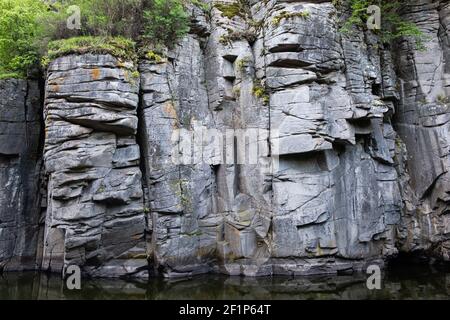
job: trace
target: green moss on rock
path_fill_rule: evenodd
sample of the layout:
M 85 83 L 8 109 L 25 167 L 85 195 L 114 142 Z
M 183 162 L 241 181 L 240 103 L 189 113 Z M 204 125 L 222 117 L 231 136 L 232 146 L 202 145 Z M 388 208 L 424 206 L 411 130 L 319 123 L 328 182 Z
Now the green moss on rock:
M 44 66 L 53 60 L 59 57 L 71 54 L 84 54 L 88 53 L 99 54 L 110 54 L 117 58 L 127 61 L 137 61 L 137 56 L 134 41 L 121 37 L 101 37 L 83 36 L 81 37 L 77 37 L 66 39 L 53 41 L 49 43 L 47 56 L 43 58 L 42 63 Z
M 290 19 L 298 17 L 301 18 L 305 18 L 303 19 L 309 18 L 310 14 L 309 11 L 295 12 L 290 12 L 282 11 L 281 13 L 272 19 L 272 23 L 274 26 L 278 26 L 283 19 Z
M 16 73 L 2 73 L 0 69 L 0 80 L 11 79 L 23 79 L 26 77 L 23 74 L 15 72 Z
M 264 105 L 268 105 L 270 101 L 270 96 L 265 87 L 261 81 L 254 81 L 253 89 L 252 92 L 255 97 L 259 99 L 261 99 L 264 104 Z
M 241 17 L 244 15 L 243 14 L 240 7 L 238 3 L 230 3 L 232 4 L 224 3 L 218 3 L 213 6 L 216 8 L 220 11 L 221 11 L 222 15 L 227 18 L 232 19 L 235 17 Z

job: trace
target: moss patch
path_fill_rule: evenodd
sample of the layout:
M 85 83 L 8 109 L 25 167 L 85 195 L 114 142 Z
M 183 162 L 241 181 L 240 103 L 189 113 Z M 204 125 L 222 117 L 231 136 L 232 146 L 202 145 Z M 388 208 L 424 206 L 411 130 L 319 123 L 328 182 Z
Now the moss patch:
M 255 81 L 253 86 L 253 90 L 252 91 L 254 96 L 262 100 L 264 104 L 265 105 L 269 104 L 270 98 L 270 97 L 266 89 L 260 81 Z
M 214 7 L 221 11 L 222 15 L 227 18 L 232 19 L 235 17 L 244 17 L 243 13 L 239 4 L 240 3 L 235 3 L 227 4 L 223 3 L 219 3 L 214 5 Z
M 279 26 L 280 22 L 284 19 L 290 19 L 298 17 L 301 18 L 305 18 L 303 19 L 309 18 L 310 14 L 309 11 L 295 12 L 294 13 L 290 12 L 282 11 L 279 15 L 275 16 L 272 20 L 272 24 L 275 26 Z
M 211 5 L 208 3 L 206 3 L 201 0 L 191 0 L 191 3 L 195 6 L 201 9 L 203 12 L 208 13 L 211 9 Z
M 26 77 L 23 74 L 19 73 L 2 73 L 0 70 L 0 80 L 9 79 L 23 79 Z
M 151 61 L 151 62 L 160 63 L 165 62 L 165 60 L 163 56 L 151 50 L 145 54 L 145 58 Z
M 214 7 L 218 9 L 221 12 L 222 16 L 232 19 L 236 17 L 239 17 L 247 21 L 251 20 L 251 14 L 250 9 L 251 5 L 249 0 L 235 0 L 235 2 L 231 3 L 218 3 L 214 4 Z
M 45 66 L 51 61 L 59 57 L 71 54 L 83 54 L 87 53 L 100 54 L 110 54 L 117 58 L 128 61 L 137 61 L 137 55 L 135 49 L 135 43 L 131 40 L 121 37 L 98 37 L 84 36 L 82 37 L 77 37 L 66 39 L 53 41 L 49 43 L 47 56 L 42 59 L 42 64 Z
M 251 28 L 249 29 L 241 32 L 237 31 L 231 31 L 229 30 L 227 35 L 224 35 L 220 37 L 219 42 L 224 45 L 230 45 L 235 41 L 247 40 L 250 44 L 254 43 L 257 39 L 257 34 L 255 28 Z
M 436 99 L 436 102 L 441 105 L 449 104 L 450 102 L 450 97 L 444 96 L 446 95 L 440 94 L 442 95 L 438 95 Z

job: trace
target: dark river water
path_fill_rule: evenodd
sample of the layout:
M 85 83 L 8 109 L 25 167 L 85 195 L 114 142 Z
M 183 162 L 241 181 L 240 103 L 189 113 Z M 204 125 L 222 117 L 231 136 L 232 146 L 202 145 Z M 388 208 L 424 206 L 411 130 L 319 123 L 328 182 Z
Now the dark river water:
M 300 277 L 296 278 L 286 277 L 253 278 L 229 277 L 218 275 L 211 275 L 201 276 L 190 279 L 169 280 L 158 278 L 154 278 L 148 281 L 95 279 L 95 280 L 82 279 L 82 289 L 78 291 L 69 291 L 59 277 L 35 273 L 13 273 L 0 275 L 0 299 L 39 299 L 44 300 L 53 299 L 116 299 L 161 300 L 165 299 L 176 300 L 188 299 L 227 300 L 254 299 L 386 299 L 443 299 L 450 300 L 450 271 L 448 267 L 439 269 L 421 266 L 403 266 L 389 269 L 383 273 L 382 290 L 370 291 L 366 286 L 366 275 Z

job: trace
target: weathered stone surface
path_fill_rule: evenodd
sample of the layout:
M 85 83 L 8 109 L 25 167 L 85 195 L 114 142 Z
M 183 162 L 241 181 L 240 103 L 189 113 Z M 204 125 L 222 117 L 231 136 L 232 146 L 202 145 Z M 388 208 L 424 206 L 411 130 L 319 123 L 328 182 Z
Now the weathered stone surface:
M 216 124 L 230 126 L 271 128 L 271 149 L 273 159 L 280 164 L 276 170 L 264 170 L 263 166 L 239 165 L 238 171 L 230 169 L 238 165 L 219 166 L 218 172 L 226 169 L 230 177 L 221 180 L 253 187 L 235 189 L 230 185 L 221 202 L 232 204 L 231 208 L 220 213 L 225 216 L 224 239 L 218 250 L 223 262 L 222 271 L 231 274 L 260 275 L 278 273 L 286 274 L 331 273 L 346 269 L 360 269 L 358 261 L 384 258 L 396 253 L 394 231 L 400 215 L 401 201 L 393 159 L 395 134 L 389 122 L 383 119 L 391 109 L 391 104 L 372 92 L 373 83 L 382 77 L 395 81 L 388 72 L 381 73 L 380 61 L 373 61 L 368 53 L 358 49 L 365 46 L 364 37 L 345 40 L 353 45 L 348 49 L 339 35 L 335 8 L 329 3 L 305 3 L 273 1 L 266 3 L 255 3 L 252 9 L 253 17 L 264 21 L 254 44 L 239 40 L 227 45 L 209 40 L 209 52 L 217 52 L 207 62 L 213 63 L 211 78 L 208 88 L 212 97 L 218 96 L 217 92 L 223 92 L 222 108 L 215 106 Z M 228 81 L 219 81 L 222 60 L 229 61 L 231 56 L 235 61 L 236 75 L 231 84 L 228 68 L 225 77 Z M 365 75 L 372 69 L 372 75 L 361 77 L 358 84 L 362 89 L 348 90 L 352 80 L 348 65 Z M 253 95 L 255 83 L 266 84 L 267 104 Z M 218 14 L 217 25 L 213 30 L 219 35 L 226 32 L 227 19 Z M 227 98 L 227 87 L 239 87 L 240 94 L 235 101 Z M 301 15 L 278 19 L 286 13 L 310 12 L 310 18 Z M 317 266 L 306 269 L 301 259 Z M 245 77 L 250 78 L 251 85 L 246 86 Z M 249 48 L 251 53 L 245 53 L 244 47 Z
M 134 77 L 132 64 L 121 62 L 109 55 L 85 55 L 60 57 L 51 63 L 47 72 L 45 110 L 46 139 L 44 156 L 46 172 L 48 176 L 48 204 L 42 268 L 46 270 L 61 271 L 65 266 L 73 264 L 83 267 L 83 271 L 94 276 L 114 277 L 127 275 L 148 276 L 148 264 L 146 259 L 144 203 L 141 179 L 142 175 L 139 167 L 140 151 L 136 143 L 139 78 Z
M 404 160 L 402 180 L 405 207 L 399 237 L 400 249 L 407 252 L 421 252 L 448 261 L 450 260 L 450 209 L 450 174 L 449 169 L 450 159 L 450 88 L 448 81 L 450 77 L 449 34 L 449 21 L 450 7 L 447 1 L 413 1 L 405 9 L 405 17 L 416 23 L 430 41 L 425 42 L 426 50 L 417 50 L 411 41 L 404 41 L 398 44 L 396 53 L 399 80 L 401 84 L 401 98 L 398 107 L 397 125 L 399 134 L 403 142 L 400 155 Z
M 213 122 L 208 105 L 208 99 L 204 81 L 204 72 L 203 68 L 204 58 L 198 39 L 191 35 L 183 39 L 175 51 L 170 53 L 169 59 L 175 59 L 176 63 L 166 61 L 156 64 L 143 60 L 140 66 L 143 98 L 141 107 L 143 146 L 146 169 L 146 181 L 149 191 L 149 207 L 151 211 L 148 218 L 152 225 L 152 237 L 151 246 L 155 259 L 155 266 L 167 276 L 187 275 L 206 272 L 210 270 L 209 264 L 216 245 L 217 224 L 215 220 L 213 203 L 214 183 L 213 168 L 201 158 L 186 152 L 183 160 L 177 156 L 183 147 L 188 148 L 194 140 L 202 139 L 201 128 L 196 127 L 200 122 L 212 128 Z M 192 130 L 200 130 L 200 134 L 191 135 Z
M 39 237 L 41 212 L 40 193 L 41 151 L 40 141 L 41 129 L 41 103 L 40 92 L 37 81 L 11 79 L 0 81 L 0 269 L 7 271 L 34 270 L 39 266 L 39 253 L 38 246 L 42 244 Z
M 72 55 L 54 60 L 47 73 L 45 112 L 45 163 L 48 176 L 48 204 L 42 269 L 59 271 L 69 264 L 81 264 L 85 272 L 95 276 L 146 275 L 150 269 L 169 278 L 212 272 L 248 276 L 344 273 L 363 270 L 368 263 L 382 264 L 400 251 L 424 254 L 442 260 L 450 260 L 450 158 L 450 111 L 449 106 L 450 84 L 450 6 L 447 1 L 416 0 L 408 2 L 401 11 L 405 19 L 415 22 L 427 36 L 426 51 L 417 51 L 411 39 L 400 39 L 392 46 L 383 45 L 376 34 L 356 28 L 350 33 L 340 33 L 339 17 L 347 14 L 328 1 L 249 1 L 250 6 L 234 17 L 227 17 L 216 3 L 236 4 L 234 0 L 213 0 L 210 17 L 194 5 L 188 8 L 193 15 L 191 32 L 155 61 L 142 59 L 139 64 L 140 79 L 133 77 L 134 65 L 106 55 Z M 16 172 L 25 151 L 11 140 L 11 135 L 23 136 L 23 118 L 10 107 L 0 117 L 0 160 L 5 161 L 0 176 L 8 186 Z M 20 110 L 24 96 L 7 82 L 0 94 L 19 97 L 9 105 Z M 0 239 L 11 239 L 19 222 L 15 221 L 0 230 Z M 2 203 L 16 198 L 0 196 Z M 11 256 L 11 245 L 8 241 L 6 252 Z
M 360 261 L 383 259 L 396 253 L 394 232 L 402 207 L 397 173 L 394 167 L 395 133 L 389 121 L 393 105 L 385 99 L 395 96 L 395 76 L 392 69 L 382 67 L 380 59 L 375 59 L 366 47 L 362 33 L 341 41 L 336 20 L 336 9 L 329 3 L 303 3 L 271 1 L 265 4 L 257 1 L 251 9 L 254 19 L 264 20 L 253 42 L 245 38 L 227 39 L 230 28 L 239 34 L 252 27 L 240 15 L 230 19 L 214 8 L 212 12 L 210 34 L 203 49 L 196 36 L 189 35 L 168 56 L 168 60 L 160 63 L 141 62 L 143 97 L 142 101 L 144 149 L 152 226 L 152 247 L 156 265 L 167 276 L 178 276 L 214 270 L 231 274 L 260 275 L 279 273 L 286 274 L 304 274 L 339 271 L 361 267 Z M 255 164 L 240 160 L 242 134 L 252 143 L 251 130 L 267 130 L 267 134 L 252 141 L 259 146 Z M 213 129 L 223 135 L 224 154 L 211 151 L 209 141 L 202 140 L 202 129 Z M 279 14 L 309 11 L 314 19 L 301 16 L 276 21 Z M 204 149 L 200 157 L 185 140 L 200 138 Z M 382 77 L 386 85 L 386 95 L 373 91 L 373 87 L 381 84 Z M 389 52 L 383 51 L 383 60 L 391 59 Z M 189 163 L 176 163 L 186 155 Z M 309 261 L 310 267 L 303 266 L 304 261 Z

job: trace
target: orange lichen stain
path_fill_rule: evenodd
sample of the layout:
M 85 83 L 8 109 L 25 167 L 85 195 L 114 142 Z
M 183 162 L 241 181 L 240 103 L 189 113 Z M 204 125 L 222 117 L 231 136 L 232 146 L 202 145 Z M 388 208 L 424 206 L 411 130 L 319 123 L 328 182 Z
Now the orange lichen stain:
M 177 119 L 177 114 L 174 106 L 172 102 L 169 102 L 165 104 L 164 109 L 165 113 L 170 117 L 174 119 Z
M 323 254 L 322 248 L 321 248 L 319 240 L 317 243 L 316 252 L 316 256 L 322 256 Z
M 50 86 L 50 90 L 54 92 L 58 92 L 60 90 L 60 86 L 57 84 L 52 85 Z
M 59 85 L 63 83 L 65 79 L 64 77 L 58 77 L 60 78 L 56 78 L 51 81 L 48 82 L 48 85 Z
M 91 75 L 93 80 L 98 80 L 100 77 L 100 69 L 96 68 L 94 68 L 93 70 L 92 68 Z
M 51 123 L 51 119 L 47 119 L 47 116 L 46 118 L 47 124 L 45 125 L 44 130 L 45 140 L 47 140 L 49 135 L 49 126 Z

